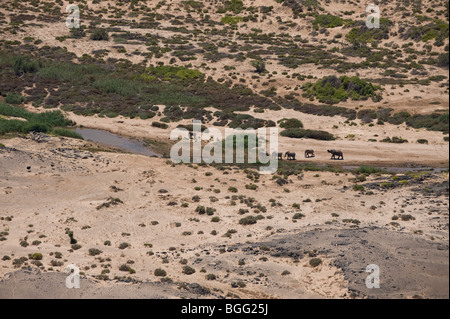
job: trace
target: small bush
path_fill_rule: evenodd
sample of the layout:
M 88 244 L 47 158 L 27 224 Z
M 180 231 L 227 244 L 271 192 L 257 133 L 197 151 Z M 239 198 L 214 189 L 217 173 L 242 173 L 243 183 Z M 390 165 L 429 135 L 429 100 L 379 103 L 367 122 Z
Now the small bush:
M 195 269 L 189 266 L 184 266 L 182 272 L 184 273 L 182 274 L 190 275 L 195 273 L 196 272 Z
M 208 274 L 205 276 L 206 280 L 212 281 L 210 280 L 216 280 L 216 275 L 212 274 Z
M 281 132 L 281 136 L 292 138 L 305 138 L 321 140 L 335 140 L 335 138 L 332 134 L 325 131 L 315 130 L 309 130 L 298 128 L 291 128 L 285 130 Z
M 158 268 L 159 269 L 155 269 L 154 274 L 156 276 L 161 277 L 165 277 L 167 274 L 165 270 Z
M 256 224 L 257 222 L 257 218 L 254 216 L 249 216 L 245 217 L 239 220 L 239 224 L 242 225 L 249 225 Z
M 363 185 L 355 185 L 351 188 L 355 191 L 364 191 L 364 189 L 365 189 Z
M 6 103 L 11 104 L 16 104 L 14 105 L 21 104 L 23 101 L 24 103 L 24 97 L 19 94 L 10 93 L 6 96 L 5 101 Z
M 43 256 L 41 253 L 35 253 L 33 254 L 32 254 L 30 258 L 34 260 L 42 260 Z
M 96 41 L 107 41 L 109 40 L 109 36 L 107 31 L 104 29 L 95 29 L 92 34 L 91 33 L 90 39 Z
M 298 213 L 294 214 L 294 215 L 292 219 L 295 220 L 300 219 L 304 217 L 305 217 L 305 215 L 301 213 Z
M 123 249 L 122 250 L 127 248 L 131 245 L 125 242 L 123 244 L 122 242 L 119 246 L 119 249 Z
M 92 256 L 96 256 L 102 253 L 102 251 L 98 249 L 94 248 L 90 248 L 92 249 L 89 249 L 89 255 Z
M 309 263 L 312 267 L 316 267 L 320 265 L 321 263 L 322 265 L 322 260 L 319 258 L 312 258 L 309 262 Z

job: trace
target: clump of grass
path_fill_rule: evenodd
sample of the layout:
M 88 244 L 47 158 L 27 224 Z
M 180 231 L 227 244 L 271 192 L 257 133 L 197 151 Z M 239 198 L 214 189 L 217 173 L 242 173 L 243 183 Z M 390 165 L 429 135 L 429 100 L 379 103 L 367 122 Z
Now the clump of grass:
M 59 136 L 67 137 L 72 138 L 79 139 L 83 140 L 83 137 L 78 133 L 72 130 L 64 129 L 60 128 L 56 128 L 51 131 L 51 134 Z

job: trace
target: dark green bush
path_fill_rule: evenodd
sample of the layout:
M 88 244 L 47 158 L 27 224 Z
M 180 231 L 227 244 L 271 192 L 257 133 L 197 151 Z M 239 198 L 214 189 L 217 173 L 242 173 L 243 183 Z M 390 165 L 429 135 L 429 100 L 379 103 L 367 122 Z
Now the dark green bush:
M 239 224 L 243 225 L 246 226 L 244 225 L 249 225 L 256 224 L 257 222 L 257 218 L 254 216 L 249 216 L 245 217 L 239 220 Z
M 17 105 L 18 104 L 22 104 L 20 103 L 24 102 L 24 97 L 19 94 L 10 93 L 6 96 L 5 101 L 6 103 L 13 104 Z
M 95 29 L 92 33 L 90 37 L 91 40 L 100 41 L 105 40 L 103 41 L 107 41 L 109 40 L 109 36 L 107 30 L 103 29 Z
M 291 128 L 293 129 L 287 129 L 281 132 L 281 136 L 283 136 L 293 138 L 307 138 L 321 140 L 334 140 L 335 138 L 332 134 L 324 131 L 314 130 L 310 130 Z
M 293 118 L 289 119 L 283 119 L 279 121 L 279 126 L 282 128 L 290 129 L 291 128 L 303 128 L 303 124 L 300 120 Z
M 161 277 L 165 277 L 167 274 L 165 270 L 158 268 L 159 269 L 155 269 L 154 274 L 156 276 Z

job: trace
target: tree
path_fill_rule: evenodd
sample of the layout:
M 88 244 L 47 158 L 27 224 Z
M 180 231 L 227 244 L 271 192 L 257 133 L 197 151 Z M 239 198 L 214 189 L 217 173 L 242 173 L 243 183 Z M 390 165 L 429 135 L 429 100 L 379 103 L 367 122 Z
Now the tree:
M 251 62 L 252 66 L 255 68 L 257 73 L 261 73 L 265 71 L 265 62 L 261 60 L 255 60 Z

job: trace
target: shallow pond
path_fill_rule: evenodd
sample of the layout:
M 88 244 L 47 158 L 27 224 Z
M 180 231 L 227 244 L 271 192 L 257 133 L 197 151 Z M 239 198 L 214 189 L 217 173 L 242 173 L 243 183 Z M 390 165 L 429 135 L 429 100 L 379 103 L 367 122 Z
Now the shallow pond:
M 75 131 L 82 136 L 85 140 L 94 142 L 122 149 L 122 150 L 136 154 L 151 156 L 160 156 L 153 152 L 146 147 L 140 141 L 120 136 L 109 132 L 104 130 L 97 129 L 83 128 L 76 128 Z

